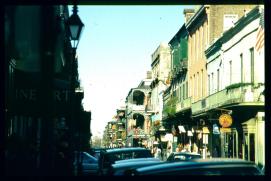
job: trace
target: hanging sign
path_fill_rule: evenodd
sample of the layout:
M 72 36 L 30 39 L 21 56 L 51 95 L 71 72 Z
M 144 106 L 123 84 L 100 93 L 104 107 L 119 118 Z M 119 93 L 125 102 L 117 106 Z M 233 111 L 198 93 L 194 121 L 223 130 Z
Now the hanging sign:
M 218 128 L 217 124 L 213 124 L 213 134 L 220 134 L 219 127 Z
M 223 133 L 230 133 L 231 132 L 231 128 L 220 128 L 220 132 Z
M 223 114 L 219 117 L 219 122 L 220 124 L 223 128 L 227 128 L 231 126 L 232 125 L 232 121 L 233 121 L 231 116 L 228 114 Z
M 203 134 L 203 144 L 208 144 L 208 134 Z

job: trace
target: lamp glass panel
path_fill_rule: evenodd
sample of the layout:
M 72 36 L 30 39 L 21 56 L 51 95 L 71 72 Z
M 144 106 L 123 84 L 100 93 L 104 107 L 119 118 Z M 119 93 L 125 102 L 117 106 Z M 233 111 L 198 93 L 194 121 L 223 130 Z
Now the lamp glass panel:
M 77 36 L 79 31 L 79 26 L 77 25 L 70 25 L 71 39 L 74 40 L 75 40 L 79 37 Z

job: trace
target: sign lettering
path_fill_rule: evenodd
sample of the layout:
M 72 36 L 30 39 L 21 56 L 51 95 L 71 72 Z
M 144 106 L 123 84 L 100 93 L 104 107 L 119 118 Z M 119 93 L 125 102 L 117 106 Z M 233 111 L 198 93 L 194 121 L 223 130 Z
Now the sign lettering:
M 15 97 L 17 101 L 37 101 L 37 90 L 35 89 L 16 89 L 15 92 Z M 69 91 L 67 90 L 54 90 L 53 93 L 53 99 L 58 102 L 68 102 L 69 100 Z

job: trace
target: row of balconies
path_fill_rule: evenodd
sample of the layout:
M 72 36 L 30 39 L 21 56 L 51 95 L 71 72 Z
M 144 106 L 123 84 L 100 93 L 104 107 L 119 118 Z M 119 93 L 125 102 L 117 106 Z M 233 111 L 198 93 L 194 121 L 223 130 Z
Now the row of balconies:
M 127 114 L 128 116 L 131 112 L 136 111 L 144 112 L 145 110 L 145 105 L 139 105 L 131 104 L 127 104 Z
M 226 105 L 237 103 L 249 103 L 254 105 L 255 104 L 263 104 L 263 100 L 260 100 L 261 93 L 262 93 L 264 89 L 264 85 L 262 84 L 253 85 L 249 84 L 243 84 L 238 87 L 230 88 L 231 86 L 213 94 L 208 96 L 205 98 L 196 102 L 192 103 L 191 98 L 191 97 L 188 98 L 184 100 L 178 101 L 176 104 L 176 109 L 175 113 L 180 112 L 191 107 L 192 113 L 194 115 L 205 112 L 212 109 Z M 163 112 L 163 117 L 168 117 L 166 116 L 168 115 Z
M 234 88 L 228 89 L 224 89 L 211 95 L 210 95 L 204 99 L 201 100 L 194 103 L 193 102 L 191 107 L 192 111 L 192 114 L 196 114 L 207 111 L 211 109 L 226 105 L 237 103 L 249 103 L 253 104 L 258 103 L 263 103 L 261 99 L 260 101 L 260 96 L 264 89 L 264 85 L 261 84 L 256 87 L 253 85 L 246 85 Z
M 176 108 L 176 112 L 179 112 L 191 107 L 191 99 L 189 96 L 189 98 L 182 100 L 178 102 L 177 101 Z

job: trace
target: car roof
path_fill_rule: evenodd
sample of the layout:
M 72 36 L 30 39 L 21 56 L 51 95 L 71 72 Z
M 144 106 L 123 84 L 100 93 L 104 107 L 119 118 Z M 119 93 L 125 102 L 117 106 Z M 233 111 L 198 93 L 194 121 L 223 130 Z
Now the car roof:
M 176 169 L 193 167 L 210 166 L 217 166 L 222 165 L 220 166 L 235 165 L 251 165 L 255 166 L 255 163 L 253 162 L 248 161 L 240 159 L 234 159 L 216 158 L 214 159 L 196 159 L 192 161 L 184 162 L 174 162 L 155 165 L 139 168 L 136 170 L 140 173 L 151 173 L 157 171 Z
M 104 152 L 109 153 L 126 152 L 135 151 L 143 151 L 148 150 L 146 148 L 138 147 L 126 147 L 124 148 L 115 148 L 103 150 Z
M 153 160 L 151 161 L 147 161 L 135 162 L 137 161 L 133 162 L 128 162 L 116 163 L 111 166 L 115 169 L 124 168 L 131 167 L 129 168 L 133 167 L 146 166 L 157 164 L 164 163 L 166 163 L 160 160 Z
M 120 164 L 130 162 L 140 162 L 145 161 L 143 162 L 154 161 L 160 161 L 160 159 L 152 157 L 147 157 L 149 158 L 136 158 L 132 159 L 120 160 L 116 161 L 115 164 Z

